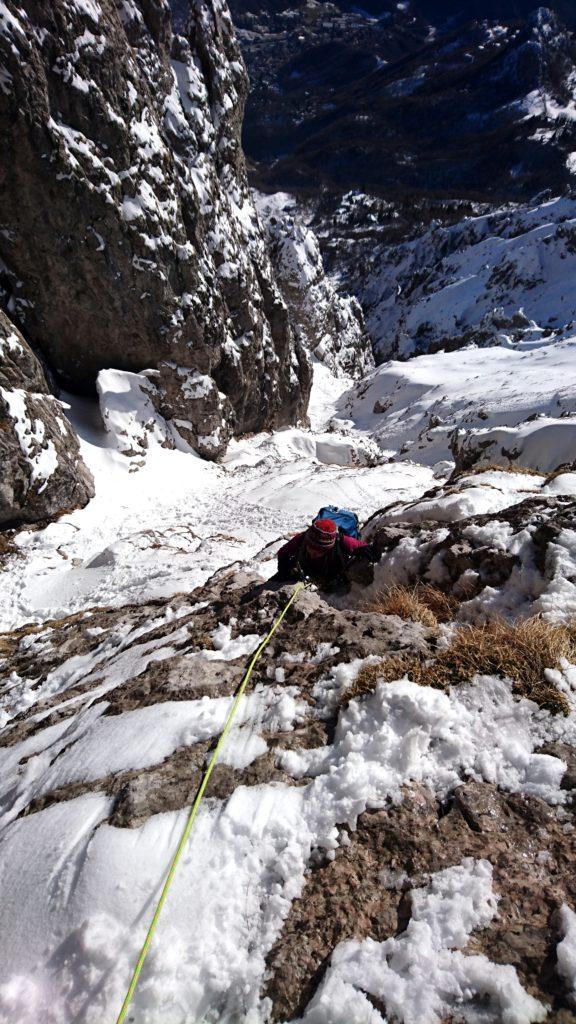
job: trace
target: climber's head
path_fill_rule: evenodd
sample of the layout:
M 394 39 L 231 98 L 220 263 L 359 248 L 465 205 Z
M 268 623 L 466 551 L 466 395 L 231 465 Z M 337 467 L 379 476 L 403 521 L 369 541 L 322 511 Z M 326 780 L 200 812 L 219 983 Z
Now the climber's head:
M 313 523 L 308 529 L 306 533 L 306 548 L 313 554 L 320 554 L 325 553 L 333 549 L 338 535 L 338 527 L 332 520 L 326 519 L 320 519 Z

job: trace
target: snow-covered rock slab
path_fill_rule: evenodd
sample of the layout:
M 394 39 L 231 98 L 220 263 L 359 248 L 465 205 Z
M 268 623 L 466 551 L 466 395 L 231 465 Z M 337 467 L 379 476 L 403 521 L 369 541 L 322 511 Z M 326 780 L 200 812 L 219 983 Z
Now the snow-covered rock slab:
M 60 402 L 51 394 L 41 364 L 21 334 L 0 310 L 0 525 L 11 526 L 54 518 L 64 512 L 86 504 L 94 494 L 93 479 L 80 454 L 79 442 Z

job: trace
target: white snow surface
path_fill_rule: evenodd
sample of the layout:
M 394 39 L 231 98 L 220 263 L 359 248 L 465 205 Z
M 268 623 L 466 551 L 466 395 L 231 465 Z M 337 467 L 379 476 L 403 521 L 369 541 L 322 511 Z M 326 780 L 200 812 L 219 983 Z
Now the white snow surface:
M 576 383 L 573 375 L 576 358 L 576 335 L 559 341 L 539 338 L 513 346 L 505 344 L 487 349 L 471 346 L 461 350 L 419 356 L 406 362 L 392 361 L 386 363 L 340 398 L 335 426 L 352 421 L 355 427 L 376 440 L 381 448 L 391 456 L 413 460 L 428 465 L 453 457 L 450 441 L 455 440 L 458 448 L 482 446 L 482 462 L 508 465 L 515 464 L 545 472 L 576 458 Z
M 461 865 L 436 873 L 427 887 L 412 891 L 412 916 L 405 933 L 380 943 L 368 938 L 361 942 L 354 940 L 342 943 L 334 950 L 329 970 L 299 1024 L 380 1024 L 382 1017 L 366 997 L 366 992 L 385 1004 L 386 1011 L 403 1024 L 437 1024 L 456 1012 L 457 1019 L 474 1024 L 482 1019 L 497 1020 L 507 1024 L 529 1024 L 546 1019 L 546 1008 L 523 990 L 513 967 L 492 964 L 484 955 L 465 956 L 461 952 L 474 928 L 486 926 L 496 914 L 496 899 L 491 886 L 492 869 L 489 862 L 467 858 Z M 473 1003 L 481 997 L 486 1007 L 481 1018 Z
M 571 1002 L 576 1008 L 576 914 L 569 906 L 563 905 L 560 912 L 562 934 L 563 936 L 557 947 L 557 972 L 566 985 Z
M 270 1004 L 261 996 L 267 956 L 295 899 L 302 893 L 311 854 L 335 855 L 345 823 L 354 830 L 360 813 L 402 800 L 410 784 L 426 785 L 441 800 L 467 777 L 546 800 L 558 815 L 564 812 L 563 760 L 536 752 L 548 741 L 576 744 L 576 714 L 555 717 L 513 694 L 507 681 L 481 676 L 448 694 L 399 678 L 341 710 L 332 746 L 279 752 L 279 764 L 301 784 L 239 786 L 227 801 L 205 800 L 176 878 L 130 1012 L 138 1024 L 182 1024 L 190 1020 L 224 1024 L 265 1024 Z M 43 710 L 36 712 L 34 733 L 1 751 L 0 888 L 3 940 L 0 944 L 0 1024 L 98 1024 L 117 1015 L 187 811 L 155 814 L 138 828 L 115 828 L 107 822 L 113 804 L 97 784 L 120 770 L 143 770 L 182 747 L 214 738 L 221 729 L 231 698 L 168 702 L 106 716 L 106 694 L 145 669 L 150 661 L 173 656 L 187 631 L 178 619 L 195 610 L 192 603 L 158 613 L 171 628 L 161 640 L 148 638 L 156 623 L 106 634 L 86 655 L 69 657 L 40 681 L 12 675 L 4 691 L 3 724 L 47 697 L 78 703 L 75 715 L 42 729 Z M 270 576 L 279 539 L 303 527 L 323 503 L 347 504 L 364 517 L 390 502 L 424 507 L 423 493 L 448 475 L 450 462 L 383 461 L 381 437 L 371 437 L 371 423 L 349 424 L 334 415 L 339 392 L 351 382 L 336 382 L 325 365 L 316 364 L 311 431 L 293 428 L 234 442 L 219 466 L 153 442 L 138 460 L 117 450 L 117 426 L 107 434 L 93 402 L 70 399 L 85 458 L 96 478 L 96 496 L 89 505 L 42 530 L 22 530 L 17 536 L 19 553 L 3 570 L 1 609 L 4 628 L 89 609 L 191 591 L 224 564 L 251 561 Z M 435 876 L 412 896 L 413 917 L 404 935 L 381 942 L 348 943 L 336 949 L 326 979 L 304 1014 L 305 1024 L 380 1024 L 382 1018 L 364 993 L 372 994 L 405 1023 L 432 1024 L 453 1011 L 475 1024 L 474 996 L 483 998 L 482 1024 L 527 1024 L 544 1019 L 545 1010 L 524 991 L 514 970 L 462 952 L 472 931 L 487 924 L 496 910 L 488 864 L 467 861 Z M 304 713 L 296 686 L 285 687 L 282 658 L 273 679 L 250 694 L 226 743 L 224 762 L 241 769 L 265 752 L 269 734 L 294 729 Z M 435 500 L 440 531 L 458 499 L 469 511 L 504 508 L 543 483 L 543 477 L 493 473 L 463 481 L 459 499 L 447 487 Z M 230 622 L 214 627 L 211 650 L 187 657 L 225 661 L 245 659 L 260 641 L 260 631 L 238 637 Z M 345 693 L 366 660 L 337 663 L 314 693 L 321 716 Z M 31 800 L 75 783 L 90 783 L 96 789 L 18 818 Z M 571 539 L 558 555 L 558 585 L 573 573 Z M 576 668 L 566 665 L 557 684 L 576 694 Z M 570 472 L 550 483 L 558 494 L 575 485 Z M 571 920 L 559 963 L 572 964 Z M 319 637 L 315 657 L 318 664 L 336 652 Z M 26 640 L 33 650 L 47 641 L 42 629 Z M 81 695 L 68 699 L 65 691 L 82 682 Z
M 346 385 L 332 376 L 327 368 L 317 363 L 311 417 L 316 431 L 292 428 L 231 443 L 222 466 L 209 463 L 188 452 L 163 448 L 166 421 L 153 418 L 146 394 L 147 378 L 113 370 L 100 375 L 100 392 L 107 430 L 103 426 L 96 404 L 67 395 L 73 423 L 80 435 L 82 456 L 95 476 L 96 496 L 86 508 L 66 515 L 43 530 L 22 530 L 16 539 L 21 556 L 3 576 L 0 598 L 0 628 L 10 629 L 29 621 L 68 614 L 97 605 L 116 605 L 145 598 L 192 590 L 225 564 L 252 559 L 265 546 L 304 528 L 322 505 L 335 503 L 355 508 L 362 520 L 379 507 L 382 492 L 397 500 L 415 498 L 432 484 L 432 472 L 426 466 L 383 464 L 378 446 L 358 432 L 324 433 L 325 424 L 333 411 L 333 397 Z M 274 570 L 273 561 L 267 561 L 262 570 L 270 576 Z
M 133 1013 L 144 1024 L 160 1019 L 171 1024 L 189 1019 L 264 1022 L 267 1010 L 259 995 L 266 955 L 292 902 L 303 887 L 307 860 L 313 848 L 336 849 L 341 822 L 353 827 L 360 812 L 401 798 L 402 785 L 422 779 L 441 796 L 461 782 L 461 774 L 497 782 L 515 792 L 534 793 L 560 803 L 567 795 L 558 787 L 564 767 L 558 759 L 533 752 L 548 738 L 575 740 L 574 721 L 558 721 L 526 701 L 514 700 L 506 683 L 484 678 L 452 696 L 405 681 L 380 686 L 367 703 L 352 702 L 341 716 L 333 749 L 285 754 L 284 765 L 299 776 L 305 768 L 313 777 L 303 788 L 279 788 L 272 784 L 238 789 L 224 805 L 206 802 L 177 876 L 156 944 L 135 999 Z M 136 829 L 116 829 L 104 823 L 110 802 L 98 794 L 82 796 L 14 821 L 12 810 L 0 823 L 0 851 L 4 870 L 3 920 L 12 940 L 0 952 L 0 1021 L 69 1023 L 81 1012 L 88 1024 L 107 1018 L 118 1007 L 159 886 L 185 817 L 184 813 L 158 814 Z M 358 949 L 337 950 L 332 969 L 345 962 L 346 982 L 375 986 L 386 951 L 395 983 L 383 995 L 392 1010 L 405 992 L 407 1021 L 413 1022 L 419 1005 L 432 1023 L 444 999 L 458 1001 L 459 994 L 488 993 L 491 1010 L 486 1021 L 528 1022 L 543 1019 L 539 1006 L 523 992 L 514 971 L 450 951 L 464 945 L 469 931 L 488 921 L 494 906 L 487 867 L 467 864 L 432 883 L 429 896 L 415 893 L 416 918 L 409 932 L 383 952 L 368 942 Z M 91 777 L 115 764 L 149 764 L 152 743 L 169 750 L 171 729 L 181 730 L 172 742 L 189 742 L 218 728 L 223 709 L 219 700 L 186 705 L 178 722 L 176 706 L 163 704 L 106 721 L 88 711 L 73 728 L 88 731 L 76 748 L 67 728 L 58 725 L 8 750 L 2 772 L 7 792 L 16 784 L 21 800 L 42 789 L 42 768 L 52 761 L 52 782 Z M 150 720 L 137 740 L 126 743 L 130 715 L 138 733 L 143 718 Z M 273 696 L 255 695 L 272 709 Z M 258 746 L 253 742 L 245 757 L 257 756 Z M 16 763 L 26 757 L 26 772 Z

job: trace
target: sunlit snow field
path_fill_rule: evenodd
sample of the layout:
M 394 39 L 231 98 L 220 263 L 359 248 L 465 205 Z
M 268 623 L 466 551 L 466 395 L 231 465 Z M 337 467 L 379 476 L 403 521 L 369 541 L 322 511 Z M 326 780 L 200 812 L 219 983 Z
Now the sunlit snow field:
M 362 519 L 389 501 L 412 499 L 425 491 L 434 477 L 430 469 L 412 464 L 383 464 L 372 468 L 352 465 L 352 453 L 364 437 L 352 427 L 347 435 L 324 433 L 322 429 L 333 414 L 335 401 L 351 382 L 334 378 L 322 365 L 317 365 L 310 415 L 315 431 L 295 428 L 231 443 L 222 466 L 210 463 L 188 453 L 151 446 L 140 469 L 129 457 L 119 453 L 103 427 L 96 402 L 68 397 L 69 414 L 80 437 L 82 453 L 95 478 L 96 496 L 86 508 L 64 516 L 45 529 L 20 531 L 17 542 L 21 555 L 3 575 L 0 602 L 0 627 L 7 630 L 30 620 L 57 617 L 95 605 L 112 605 L 193 590 L 219 568 L 229 563 L 250 559 L 271 542 L 304 528 L 324 503 L 354 507 Z M 271 574 L 272 561 L 263 570 Z

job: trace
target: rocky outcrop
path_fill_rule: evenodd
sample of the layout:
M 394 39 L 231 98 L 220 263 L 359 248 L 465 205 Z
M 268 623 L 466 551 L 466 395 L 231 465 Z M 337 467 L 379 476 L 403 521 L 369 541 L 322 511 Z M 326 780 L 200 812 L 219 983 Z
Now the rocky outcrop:
M 514 426 L 489 427 L 485 429 L 455 429 L 451 437 L 451 450 L 457 472 L 462 473 L 472 469 L 479 470 L 487 466 L 499 465 L 509 468 L 523 468 L 540 472 L 553 472 L 561 467 L 569 466 L 576 451 L 576 415 L 567 413 L 561 418 L 553 418 L 543 414 Z
M 62 405 L 51 393 L 41 364 L 21 334 L 0 310 L 0 527 L 49 520 L 68 510 L 85 505 L 94 493 L 93 480 L 81 457 L 77 438 L 63 411 Z
M 300 1016 L 325 974 L 332 951 L 341 941 L 369 936 L 378 942 L 404 932 L 411 915 L 411 890 L 426 883 L 431 875 L 469 857 L 488 859 L 494 866 L 494 889 L 499 898 L 497 919 L 469 942 L 467 953 L 485 953 L 494 963 L 514 965 L 527 990 L 543 998 L 555 1011 L 545 1018 L 550 1024 L 570 1021 L 568 990 L 555 970 L 554 941 L 561 937 L 558 909 L 564 903 L 575 904 L 576 886 L 570 866 L 576 854 L 576 836 L 565 828 L 544 801 L 499 792 L 496 787 L 471 781 L 456 789 L 448 802 L 442 806 L 424 786 L 408 789 L 401 804 L 360 816 L 357 829 L 346 833 L 347 840 L 332 859 L 312 870 L 300 899 L 294 902 L 281 936 L 268 957 L 270 976 L 266 991 L 273 1001 L 272 1022 L 284 1022 Z M 537 834 L 547 844 L 544 852 L 535 840 Z
M 388 658 L 412 653 L 428 658 L 437 647 L 436 630 L 375 612 L 333 608 L 316 592 L 303 593 L 268 646 L 248 688 L 246 702 L 254 717 L 249 742 L 257 745 L 244 763 L 223 757 L 210 779 L 206 806 L 225 816 L 258 787 L 263 802 L 308 792 L 312 805 L 328 815 L 331 802 L 339 799 L 340 770 L 348 758 L 361 775 L 363 757 L 373 758 L 371 776 L 414 772 L 416 778 L 389 800 L 369 789 L 368 805 L 357 818 L 338 818 L 333 840 L 308 851 L 308 868 L 296 887 L 296 846 L 289 849 L 288 872 L 273 850 L 265 878 L 273 885 L 274 900 L 284 907 L 267 950 L 260 991 L 250 997 L 266 999 L 271 1022 L 295 1020 L 318 992 L 330 969 L 330 957 L 345 939 L 371 942 L 370 948 L 406 934 L 417 907 L 417 890 L 447 868 L 489 872 L 498 914 L 489 913 L 482 928 L 460 943 L 465 958 L 484 954 L 487 960 L 473 961 L 494 973 L 506 964 L 508 983 L 522 986 L 551 1010 L 546 1019 L 559 1024 L 569 1019 L 569 987 L 557 971 L 555 949 L 562 936 L 559 911 L 574 902 L 574 747 L 560 738 L 525 756 L 534 760 L 534 771 L 557 765 L 561 807 L 486 779 L 485 754 L 453 774 L 461 739 L 457 717 L 444 720 L 441 710 L 450 711 L 450 698 L 424 686 L 403 691 L 406 682 L 382 684 L 375 694 L 369 688 L 348 706 L 347 691 L 362 669 L 376 670 Z M 109 843 L 137 829 L 133 842 L 143 843 L 147 828 L 191 804 L 221 723 L 213 710 L 236 691 L 246 666 L 247 652 L 284 605 L 291 588 L 264 583 L 256 576 L 232 569 L 218 573 L 196 593 L 110 610 L 99 607 L 58 622 L 29 625 L 0 637 L 0 654 L 12 682 L 1 692 L 5 726 L 0 741 L 5 836 L 42 822 L 45 816 L 68 813 L 94 844 L 104 828 Z M 432 772 L 437 750 L 443 786 L 417 782 L 423 758 Z M 489 700 L 484 713 L 496 713 L 496 732 L 515 704 L 502 709 L 505 688 L 496 693 L 493 707 Z M 490 686 L 486 679 L 455 715 L 469 716 Z M 516 763 L 530 713 L 526 705 L 512 744 Z M 130 756 L 119 758 L 106 746 L 115 735 L 130 745 Z M 104 816 L 93 825 L 84 818 L 94 800 L 103 799 Z M 133 729 L 155 723 L 155 736 L 134 744 Z M 250 870 L 259 871 L 255 850 L 263 835 L 249 837 Z M 78 865 L 78 878 L 91 880 L 91 856 Z M 58 957 L 51 976 L 57 988 L 66 982 Z M 226 851 L 234 842 L 233 811 L 227 816 Z M 232 748 L 246 741 L 246 723 L 234 734 Z M 397 752 L 384 755 L 378 745 L 383 734 Z M 210 840 L 210 855 L 221 857 L 220 836 Z M 316 786 L 328 771 L 324 803 Z M 490 993 L 487 1020 L 498 1021 Z M 370 995 L 371 1004 L 385 1015 L 383 1002 Z M 377 717 L 380 702 L 390 702 L 382 720 Z M 222 998 L 228 998 L 228 975 L 222 982 Z M 370 975 L 360 979 L 370 993 Z M 361 747 L 368 736 L 373 752 Z M 286 842 L 278 823 L 282 851 Z
M 156 368 L 160 375 L 157 408 L 178 432 L 204 454 L 217 457 L 231 434 L 287 424 L 304 416 L 311 379 L 307 357 L 290 328 L 286 309 L 275 283 L 246 181 L 239 134 L 248 81 L 226 8 L 217 0 L 198 0 L 192 5 L 185 37 L 173 34 L 167 0 L 143 0 L 137 3 L 15 3 L 9 0 L 0 21 L 0 125 L 13 157 L 4 169 L 0 245 L 6 306 L 70 388 L 93 392 L 98 371 L 111 368 L 133 372 Z M 196 373 L 211 380 L 205 394 L 190 395 L 190 380 Z
M 489 473 L 463 478 L 453 484 L 437 488 L 405 510 L 385 510 L 373 518 L 364 531 L 384 556 L 376 571 L 376 589 L 398 582 L 408 586 L 420 582 L 433 583 L 458 600 L 458 617 L 473 620 L 493 615 L 522 616 L 538 614 L 552 621 L 560 619 L 570 622 L 576 606 L 573 539 L 576 522 L 576 502 L 573 495 L 574 475 L 569 472 L 550 481 L 526 476 L 528 497 L 488 514 L 466 515 L 466 505 L 477 497 L 479 488 L 497 489 L 506 473 Z
M 361 307 L 355 298 L 339 293 L 325 272 L 317 238 L 305 221 L 304 215 L 293 198 L 281 193 L 274 195 L 256 195 L 256 203 L 267 235 L 270 253 L 277 279 L 299 338 L 303 346 L 335 373 L 344 373 L 358 380 L 374 366 L 370 340 L 366 332 Z

